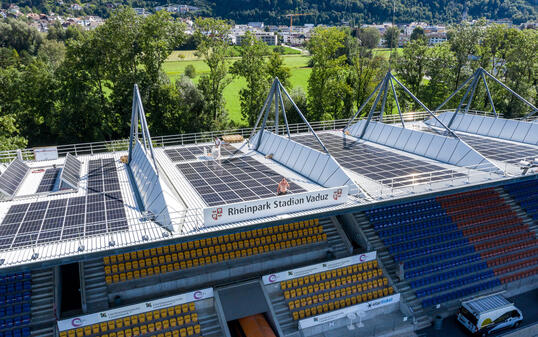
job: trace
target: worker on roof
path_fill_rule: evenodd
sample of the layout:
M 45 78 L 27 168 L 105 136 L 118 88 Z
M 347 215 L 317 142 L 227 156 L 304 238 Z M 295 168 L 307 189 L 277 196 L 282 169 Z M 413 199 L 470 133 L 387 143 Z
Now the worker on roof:
M 286 179 L 285 178 L 281 178 L 283 179 L 278 183 L 277 188 L 277 195 L 283 195 L 287 194 L 288 190 L 290 186 Z
M 214 143 L 215 144 L 212 151 L 212 157 L 217 160 L 220 159 L 221 155 L 221 149 L 222 141 L 217 137 L 216 136 Z

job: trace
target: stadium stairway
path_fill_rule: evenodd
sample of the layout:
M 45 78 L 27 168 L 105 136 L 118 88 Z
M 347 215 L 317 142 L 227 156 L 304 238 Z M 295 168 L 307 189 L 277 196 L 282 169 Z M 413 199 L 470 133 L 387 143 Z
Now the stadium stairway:
M 56 319 L 54 313 L 55 309 L 54 288 L 55 281 L 54 274 L 54 269 L 50 268 L 41 270 L 32 271 L 32 285 L 31 308 L 31 323 L 32 327 L 31 332 L 31 336 L 50 337 L 54 336 L 54 331 L 53 324 Z
M 531 230 L 529 219 L 516 208 L 512 208 L 509 198 L 501 191 L 491 188 L 461 193 L 386 207 L 370 211 L 366 214 L 356 214 L 355 218 L 383 263 L 390 270 L 389 275 L 395 279 L 400 261 L 405 267 L 405 280 L 396 283 L 396 287 L 416 317 L 431 313 L 436 304 L 442 304 L 448 309 L 457 305 L 457 300 L 473 294 L 500 289 L 502 284 L 537 274 L 538 262 L 536 255 L 538 251 L 538 242 L 535 231 Z
M 362 212 L 353 214 L 353 219 L 358 227 L 360 227 L 366 238 L 368 243 L 373 246 L 368 250 L 376 250 L 378 258 L 386 270 L 387 276 L 390 277 L 394 285 L 395 291 L 400 292 L 403 302 L 407 303 L 411 312 L 414 316 L 417 329 L 421 329 L 427 327 L 431 324 L 431 320 L 425 312 L 420 303 L 413 301 L 414 297 L 413 292 L 409 284 L 406 280 L 400 280 L 397 274 L 398 267 L 392 258 L 388 250 L 376 233 L 374 228 L 366 215 Z
M 108 300 L 110 304 L 116 296 L 133 301 L 143 300 L 152 296 L 163 296 L 195 287 L 215 286 L 259 276 L 272 271 L 295 267 L 309 263 L 313 263 L 332 258 L 339 258 L 347 256 L 351 253 L 352 248 L 336 217 L 324 218 L 324 219 L 314 221 L 298 230 L 303 232 L 307 229 L 322 226 L 323 240 L 284 248 L 267 251 L 263 253 L 246 256 L 237 255 L 228 261 L 224 260 L 219 262 L 215 260 L 200 266 L 165 270 L 158 275 L 135 278 L 118 282 L 110 281 L 110 274 L 107 286 Z M 159 260 L 165 259 L 166 252 L 163 246 L 163 256 L 156 250 Z M 105 261 L 105 270 L 112 267 L 110 257 L 108 265 Z M 322 234 L 315 232 L 307 235 L 318 236 Z M 176 262 L 170 261 L 167 266 L 169 267 Z M 175 248 L 177 252 L 185 250 Z M 173 249 L 168 245 L 170 253 Z M 226 233 L 219 233 L 220 237 Z M 199 272 L 202 267 L 204 272 Z
M 86 307 L 86 312 L 96 312 L 106 310 L 109 308 L 107 297 L 107 290 L 105 276 L 103 272 L 104 264 L 102 259 L 81 262 L 82 266 L 81 270 L 83 274 L 81 277 L 84 283 L 84 292 Z

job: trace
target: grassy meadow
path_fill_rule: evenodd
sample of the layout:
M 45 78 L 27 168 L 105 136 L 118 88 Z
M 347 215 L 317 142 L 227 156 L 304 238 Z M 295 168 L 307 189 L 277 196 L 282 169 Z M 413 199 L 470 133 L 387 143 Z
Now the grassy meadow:
M 195 83 L 201 75 L 208 73 L 209 69 L 202 59 L 196 57 L 195 51 L 174 51 L 163 65 L 163 69 L 169 77 L 171 81 L 174 81 L 182 76 L 187 65 L 192 64 L 196 70 Z M 309 56 L 299 54 L 297 50 L 286 47 L 286 54 L 282 56 L 284 60 L 285 65 L 290 68 L 291 78 L 291 82 L 294 88 L 301 87 L 306 93 L 307 89 L 307 83 L 311 70 L 308 66 Z M 241 78 L 233 78 L 231 84 L 225 88 L 224 95 L 226 102 L 226 107 L 229 114 L 229 118 L 237 124 L 243 124 L 240 108 L 240 102 L 238 96 L 239 90 L 245 86 L 245 81 Z M 390 49 L 376 49 L 374 52 L 387 58 L 390 56 Z M 238 57 L 229 57 L 229 65 Z M 401 49 L 397 50 L 400 54 Z

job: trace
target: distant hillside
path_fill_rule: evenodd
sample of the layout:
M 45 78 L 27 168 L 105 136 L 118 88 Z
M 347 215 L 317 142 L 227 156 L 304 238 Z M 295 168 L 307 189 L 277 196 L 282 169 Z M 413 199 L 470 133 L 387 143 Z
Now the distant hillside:
M 158 0 L 154 1 L 136 0 L 127 1 L 83 0 L 0 0 L 2 7 L 6 8 L 10 3 L 44 12 L 53 11 L 59 13 L 72 13 L 68 6 L 72 3 L 81 3 L 84 9 L 79 14 L 92 14 L 106 16 L 110 9 L 110 3 L 121 3 L 135 7 L 144 7 L 151 10 L 158 5 L 179 3 L 200 7 L 199 15 L 214 16 L 233 20 L 237 23 L 245 23 L 251 21 L 262 21 L 268 24 L 288 24 L 290 19 L 284 16 L 289 13 L 311 13 L 312 15 L 294 18 L 294 23 L 334 24 L 343 22 L 362 23 L 380 23 L 392 20 L 392 0 L 212 0 Z M 459 22 L 465 14 L 468 19 L 484 17 L 488 19 L 510 19 L 515 23 L 525 22 L 529 20 L 536 20 L 538 13 L 537 0 L 396 0 L 396 13 L 395 18 L 397 23 L 405 23 L 415 21 L 423 21 L 435 23 Z
M 311 13 L 315 15 L 293 18 L 299 23 L 337 23 L 345 21 L 351 21 L 357 23 L 380 23 L 392 20 L 392 0 L 217 0 L 211 5 L 216 15 L 232 19 L 238 22 L 243 22 L 256 20 L 272 23 L 290 23 L 282 14 L 293 13 Z M 517 23 L 525 22 L 529 20 L 536 20 L 538 12 L 537 0 L 396 0 L 396 8 L 395 21 L 401 23 L 416 21 L 439 22 L 456 22 L 461 20 L 463 14 L 467 12 L 467 18 L 510 19 Z

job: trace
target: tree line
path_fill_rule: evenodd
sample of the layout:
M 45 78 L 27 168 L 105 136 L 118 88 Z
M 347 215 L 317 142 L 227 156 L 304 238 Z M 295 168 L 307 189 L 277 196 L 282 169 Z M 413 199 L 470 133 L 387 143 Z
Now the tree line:
M 248 33 L 239 49 L 240 58 L 232 60 L 228 56 L 230 47 L 226 38 L 231 28 L 228 22 L 210 18 L 197 18 L 192 39 L 196 40 L 197 52 L 210 69 L 194 82 L 190 77 L 192 69 L 175 81 L 171 81 L 161 68 L 172 50 L 179 48 L 188 40 L 182 23 L 163 11 L 146 17 L 137 16 L 131 8 L 123 8 L 110 17 L 103 26 L 88 32 L 71 27 L 66 30 L 54 25 L 45 36 L 19 20 L 10 19 L 0 22 L 0 150 L 30 146 L 109 140 L 127 137 L 129 130 L 133 84 L 138 82 L 150 129 L 156 135 L 196 132 L 236 127 L 228 120 L 223 91 L 234 76 L 244 78 L 247 85 L 237 95 L 245 124 L 253 125 L 267 95 L 273 78 L 278 77 L 303 113 L 312 121 L 349 118 L 363 103 L 389 69 L 430 108 L 434 108 L 481 65 L 533 103 L 537 101 L 538 33 L 531 30 L 521 31 L 503 26 L 461 25 L 451 27 L 448 42 L 432 47 L 428 46 L 423 34 L 417 33 L 401 53 L 392 53 L 390 58 L 380 56 L 374 49 L 381 38 L 376 29 L 316 28 L 307 46 L 311 54 L 310 65 L 312 70 L 305 90 L 291 87 L 289 70 L 278 53 L 271 52 L 265 44 Z M 496 84 L 490 83 L 496 108 L 507 116 L 521 116 L 525 108 Z M 477 88 L 475 109 L 489 109 L 483 88 Z M 400 104 L 406 109 L 416 109 L 414 103 L 399 92 Z M 300 122 L 298 114 L 289 113 L 289 123 Z M 389 94 L 388 112 L 394 111 Z M 459 96 L 447 107 L 456 107 Z M 285 102 L 287 112 L 292 110 L 289 102 Z
M 357 24 L 362 23 L 381 23 L 392 14 L 393 0 L 363 0 L 359 1 L 339 0 L 251 0 L 247 1 L 227 0 L 212 1 L 204 0 L 190 0 L 184 3 L 200 8 L 196 15 L 216 17 L 241 23 L 246 23 L 250 21 L 263 21 L 268 24 L 288 24 L 290 20 L 284 16 L 289 13 L 309 13 L 309 16 L 296 18 L 298 24 L 308 23 L 323 24 L 339 24 L 346 22 Z M 459 22 L 464 16 L 468 19 L 475 19 L 483 17 L 490 19 L 510 19 L 517 24 L 537 19 L 536 0 L 457 0 L 430 1 L 397 0 L 395 4 L 395 18 L 396 22 L 426 21 L 436 23 L 444 23 Z M 13 3 L 18 5 L 29 11 L 50 13 L 51 12 L 68 15 L 98 15 L 106 18 L 111 14 L 114 1 L 100 1 L 94 0 L 84 1 L 82 10 L 78 11 L 71 10 L 69 5 L 77 2 L 73 0 L 57 1 L 33 0 L 12 0 L 0 2 L 4 8 Z M 156 5 L 169 5 L 170 1 L 158 0 L 129 0 L 122 3 L 131 7 L 139 7 L 153 10 Z

